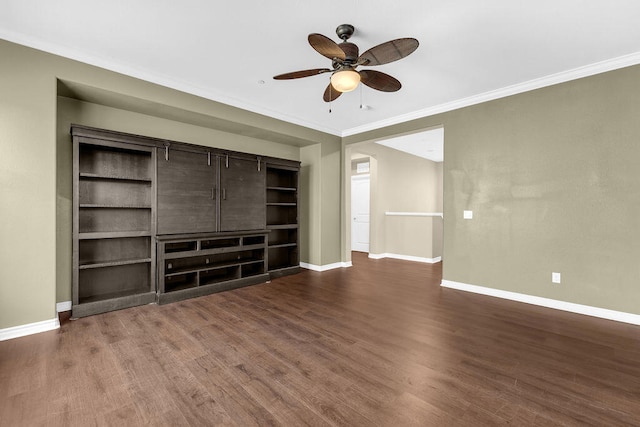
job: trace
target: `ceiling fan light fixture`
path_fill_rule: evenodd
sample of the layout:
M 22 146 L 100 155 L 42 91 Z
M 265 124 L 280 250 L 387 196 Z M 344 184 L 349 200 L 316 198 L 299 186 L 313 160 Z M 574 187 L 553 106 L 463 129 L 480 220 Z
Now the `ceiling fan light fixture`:
M 331 84 L 336 90 L 343 93 L 346 92 L 354 91 L 360 82 L 360 75 L 358 72 L 351 69 L 345 70 L 340 70 L 333 73 L 330 78 Z

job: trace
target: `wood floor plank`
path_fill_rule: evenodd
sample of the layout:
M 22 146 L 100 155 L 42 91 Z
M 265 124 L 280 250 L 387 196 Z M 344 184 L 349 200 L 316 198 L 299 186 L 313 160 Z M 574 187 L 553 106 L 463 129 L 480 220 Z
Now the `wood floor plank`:
M 373 260 L 354 252 L 353 267 L 322 272 L 304 270 L 300 274 L 279 278 L 267 283 L 161 306 L 149 305 L 63 322 L 59 330 L 0 342 L 0 425 L 18 426 L 166 425 L 177 426 L 221 425 L 252 426 L 272 425 L 363 426 L 480 426 L 507 425 L 530 426 L 579 425 L 640 426 L 640 327 L 603 320 L 439 287 L 442 266 L 387 259 Z

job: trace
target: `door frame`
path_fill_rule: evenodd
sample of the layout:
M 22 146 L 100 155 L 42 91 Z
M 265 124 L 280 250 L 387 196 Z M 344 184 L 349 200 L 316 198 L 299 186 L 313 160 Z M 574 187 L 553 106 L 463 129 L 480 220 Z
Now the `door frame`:
M 369 173 L 364 174 L 351 175 L 351 195 L 350 199 L 351 209 L 351 213 L 350 218 L 353 218 L 354 214 L 353 209 L 353 199 L 354 201 L 353 188 L 354 182 L 361 181 L 367 181 L 369 185 L 369 202 L 368 211 L 369 219 L 367 227 L 368 240 L 366 253 L 370 253 L 371 238 L 370 240 L 371 232 L 371 181 L 371 177 Z M 354 251 L 353 244 L 354 246 L 353 237 L 354 229 L 353 225 L 353 221 L 351 221 L 351 251 Z

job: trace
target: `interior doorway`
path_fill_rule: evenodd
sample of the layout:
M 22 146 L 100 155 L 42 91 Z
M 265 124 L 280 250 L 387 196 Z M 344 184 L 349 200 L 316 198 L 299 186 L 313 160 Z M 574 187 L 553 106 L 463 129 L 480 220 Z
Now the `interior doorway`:
M 443 223 L 444 128 L 440 125 L 420 131 L 383 140 L 364 141 L 345 146 L 344 179 L 345 208 L 341 223 L 345 231 L 343 235 L 343 259 L 351 261 L 351 251 L 365 253 L 371 258 L 394 258 L 435 264 L 443 259 L 444 236 Z M 363 182 L 359 182 L 357 177 L 367 175 Z
M 361 252 L 369 253 L 370 215 L 370 174 L 352 175 L 351 180 L 351 250 Z

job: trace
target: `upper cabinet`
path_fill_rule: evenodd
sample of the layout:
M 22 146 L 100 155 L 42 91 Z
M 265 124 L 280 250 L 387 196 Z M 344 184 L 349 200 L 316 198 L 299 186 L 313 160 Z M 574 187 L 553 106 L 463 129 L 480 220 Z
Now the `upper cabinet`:
M 213 232 L 217 231 L 217 210 L 216 205 L 217 191 L 217 165 L 216 158 L 209 153 L 184 151 L 178 149 L 158 148 L 157 159 L 157 174 L 158 180 L 157 200 L 158 206 L 157 235 L 184 233 Z
M 261 158 L 249 159 L 242 159 L 223 155 L 220 159 L 220 187 L 221 191 L 220 210 L 220 231 L 232 231 L 265 229 L 266 222 L 265 215 L 265 201 L 266 197 L 265 188 L 265 167 Z

